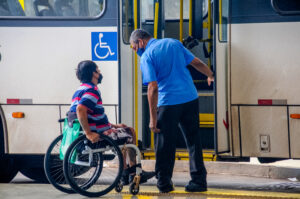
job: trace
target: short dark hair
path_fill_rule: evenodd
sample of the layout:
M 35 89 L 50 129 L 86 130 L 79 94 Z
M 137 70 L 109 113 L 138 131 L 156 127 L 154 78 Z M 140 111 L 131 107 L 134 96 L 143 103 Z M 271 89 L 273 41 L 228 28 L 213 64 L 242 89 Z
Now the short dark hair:
M 78 65 L 76 71 L 76 75 L 79 80 L 83 83 L 86 83 L 91 82 L 93 76 L 93 72 L 96 72 L 97 65 L 93 61 L 87 60 L 83 61 L 81 61 Z

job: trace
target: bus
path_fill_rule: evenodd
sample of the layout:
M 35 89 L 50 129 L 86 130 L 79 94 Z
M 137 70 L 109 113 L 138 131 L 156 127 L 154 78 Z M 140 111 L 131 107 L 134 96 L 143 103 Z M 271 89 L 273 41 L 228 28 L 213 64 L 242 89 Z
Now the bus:
M 156 38 L 174 38 L 179 40 L 198 57 L 204 61 L 215 73 L 214 86 L 208 87 L 203 76 L 188 66 L 198 91 L 200 108 L 200 129 L 204 151 L 204 157 L 213 160 L 223 160 L 246 161 L 251 157 L 258 157 L 261 162 L 268 162 L 283 159 L 300 159 L 300 149 L 297 144 L 300 140 L 299 126 L 300 110 L 300 98 L 297 87 L 297 75 L 299 71 L 300 60 L 296 53 L 300 51 L 300 3 L 296 0 L 108 0 L 0 0 L 0 182 L 10 182 L 18 171 L 30 178 L 44 182 L 43 157 L 51 141 L 61 133 L 62 127 L 58 120 L 65 117 L 70 105 L 72 94 L 80 84 L 75 75 L 75 68 L 81 60 L 92 60 L 97 63 L 104 77 L 102 83 L 99 87 L 102 94 L 104 106 L 111 123 L 124 123 L 135 128 L 137 132 L 137 141 L 145 159 L 153 158 L 153 135 L 148 128 L 149 114 L 146 89 L 142 84 L 137 55 L 130 49 L 129 38 L 133 29 L 142 28 L 150 32 Z M 183 139 L 178 139 L 176 156 L 179 160 L 188 158 Z M 178 137 L 182 136 L 178 129 Z

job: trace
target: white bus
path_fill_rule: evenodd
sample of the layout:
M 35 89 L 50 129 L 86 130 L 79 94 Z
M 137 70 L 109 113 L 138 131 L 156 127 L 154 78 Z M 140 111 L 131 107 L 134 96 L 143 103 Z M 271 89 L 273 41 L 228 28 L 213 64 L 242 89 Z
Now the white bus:
M 145 149 L 143 158 L 152 158 L 146 153 L 153 148 L 153 139 L 148 127 L 148 108 L 146 92 L 141 82 L 141 76 L 138 64 L 138 59 L 129 46 L 129 34 L 136 28 L 144 28 L 158 38 L 171 37 L 181 40 L 194 54 L 202 59 L 214 70 L 216 76 L 214 87 L 206 87 L 205 77 L 191 70 L 199 94 L 200 114 L 200 123 L 204 152 L 219 160 L 249 160 L 249 157 L 258 157 L 263 162 L 285 159 L 300 159 L 299 135 L 300 99 L 297 84 L 297 77 L 299 73 L 300 60 L 297 55 L 300 50 L 300 10 L 299 1 L 295 0 L 137 0 L 0 0 L 0 182 L 9 182 L 19 170 L 25 175 L 36 180 L 44 180 L 42 160 L 47 148 L 52 140 L 61 133 L 61 124 L 56 121 L 65 117 L 71 102 L 71 98 L 79 83 L 75 75 L 75 68 L 81 60 L 92 60 L 96 62 L 104 76 L 103 83 L 99 86 L 110 122 L 115 123 L 121 122 L 134 127 L 138 133 L 139 146 Z M 178 153 L 185 145 L 178 139 Z M 179 159 L 185 159 L 186 155 L 179 153 Z

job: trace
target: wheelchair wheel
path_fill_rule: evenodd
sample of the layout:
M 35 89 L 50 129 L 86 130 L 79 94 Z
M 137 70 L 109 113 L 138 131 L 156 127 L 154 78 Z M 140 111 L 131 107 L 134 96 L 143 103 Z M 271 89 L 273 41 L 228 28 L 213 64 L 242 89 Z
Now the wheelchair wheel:
M 44 168 L 46 176 L 49 182 L 57 189 L 63 192 L 68 193 L 75 193 L 75 191 L 68 185 L 64 176 L 63 169 L 63 160 L 60 159 L 60 147 L 63 136 L 64 135 L 60 135 L 51 143 L 45 155 L 44 162 Z
M 139 192 L 139 184 L 136 188 L 136 183 L 134 182 L 130 185 L 129 190 L 129 192 L 133 195 L 137 195 Z
M 119 181 L 116 186 L 115 189 L 116 192 L 120 193 L 123 189 L 123 183 L 120 181 Z
M 123 170 L 123 159 L 122 154 L 120 149 L 112 139 L 104 135 L 100 135 L 102 140 L 98 142 L 93 144 L 83 135 L 78 138 L 71 144 L 66 153 L 63 164 L 64 174 L 69 185 L 77 192 L 85 196 L 92 197 L 98 197 L 104 195 L 114 189 L 119 181 L 121 177 Z M 76 174 L 77 167 L 86 167 L 86 172 L 79 175 Z

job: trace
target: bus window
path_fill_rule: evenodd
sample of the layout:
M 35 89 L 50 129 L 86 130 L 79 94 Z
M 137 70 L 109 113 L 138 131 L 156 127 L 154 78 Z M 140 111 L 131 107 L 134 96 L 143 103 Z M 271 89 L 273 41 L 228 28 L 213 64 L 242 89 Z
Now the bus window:
M 281 15 L 300 15 L 300 1 L 298 0 L 271 0 L 271 3 L 274 10 Z
M 134 29 L 134 19 L 133 0 L 123 0 L 122 3 L 122 30 L 123 42 L 127 44 L 129 44 L 130 35 L 131 33 Z
M 219 0 L 219 41 L 222 42 L 226 42 L 227 40 L 227 35 L 228 31 L 227 27 L 229 14 L 229 8 L 228 4 L 229 4 L 228 0 Z
M 141 17 L 141 24 L 142 28 L 146 30 L 151 34 L 153 35 L 154 27 L 154 0 L 145 0 L 142 2 Z
M 30 18 L 35 17 L 39 18 L 46 17 L 59 17 L 64 18 L 77 17 L 81 18 L 88 17 L 98 17 L 102 14 L 104 10 L 105 0 L 0 0 L 0 16 L 5 17 L 26 17 Z
M 168 20 L 178 20 L 180 17 L 180 1 L 169 0 L 165 0 L 165 19 Z M 189 20 L 189 2 L 191 1 L 184 0 L 183 3 L 183 19 Z

